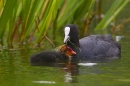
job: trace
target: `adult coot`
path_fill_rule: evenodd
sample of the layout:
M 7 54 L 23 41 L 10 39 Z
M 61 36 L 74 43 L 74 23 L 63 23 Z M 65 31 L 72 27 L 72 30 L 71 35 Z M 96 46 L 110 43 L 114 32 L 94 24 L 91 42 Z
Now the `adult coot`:
M 49 63 L 55 62 L 53 63 L 64 60 L 69 60 L 71 57 L 72 56 L 76 54 L 71 48 L 65 45 L 60 45 L 62 46 L 58 47 L 56 51 L 45 51 L 32 55 L 30 59 L 30 63 L 33 65 L 41 65 L 45 63 L 46 63 L 50 62 Z
M 70 25 L 65 26 L 64 31 L 65 34 L 64 41 L 65 44 L 73 49 L 77 54 L 78 58 L 83 59 L 92 59 L 107 58 L 119 58 L 121 54 L 121 48 L 120 44 L 119 44 L 113 40 L 112 36 L 110 34 L 104 35 L 91 35 L 87 37 L 85 37 L 79 40 L 78 35 L 78 31 L 77 27 L 73 24 L 68 24 Z

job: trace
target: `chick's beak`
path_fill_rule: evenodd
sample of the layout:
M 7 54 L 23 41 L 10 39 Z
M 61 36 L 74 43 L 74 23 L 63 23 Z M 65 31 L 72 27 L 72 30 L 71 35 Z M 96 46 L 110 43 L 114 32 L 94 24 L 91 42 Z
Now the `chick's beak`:
M 70 55 L 75 55 L 77 53 L 72 50 L 70 53 L 72 54 Z
M 67 51 L 67 55 L 68 57 L 72 57 L 72 56 L 76 55 L 76 52 L 71 49 L 72 50 Z

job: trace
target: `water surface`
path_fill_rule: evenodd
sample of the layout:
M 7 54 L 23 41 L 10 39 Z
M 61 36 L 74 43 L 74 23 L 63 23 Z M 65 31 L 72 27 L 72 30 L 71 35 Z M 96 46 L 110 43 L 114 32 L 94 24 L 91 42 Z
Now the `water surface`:
M 130 84 L 130 38 L 130 25 L 128 24 L 127 23 L 123 29 L 125 29 L 115 33 L 109 32 L 107 33 L 111 34 L 115 38 L 116 35 L 123 36 L 123 37 L 120 42 L 121 46 L 122 46 L 121 51 L 121 59 L 114 60 L 110 61 L 95 62 L 93 63 L 90 61 L 88 61 L 84 63 L 74 63 L 68 64 L 68 62 L 56 64 L 58 63 L 56 63 L 50 66 L 31 66 L 29 60 L 31 55 L 40 51 L 42 50 L 38 49 L 25 49 L 9 51 L 1 51 L 0 54 L 0 86 L 129 86 Z M 89 34 L 93 34 L 95 32 L 93 32 Z
M 34 86 L 36 85 L 41 86 L 46 86 L 50 85 L 57 86 L 87 86 L 85 85 L 94 86 L 128 86 L 130 83 L 130 63 L 129 65 L 130 61 L 129 55 L 130 56 L 129 50 L 130 44 L 129 46 L 130 40 L 129 41 L 130 36 L 129 35 L 130 31 L 124 31 L 122 35 L 123 36 L 125 36 L 121 39 L 120 43 L 122 47 L 122 52 L 121 59 L 114 60 L 106 62 L 97 62 L 93 63 L 88 61 L 84 63 L 76 63 L 68 64 L 67 62 L 65 63 L 54 64 L 50 66 L 31 66 L 29 60 L 31 55 L 42 50 L 37 49 L 23 49 L 19 50 L 7 51 L 0 52 L 0 78 L 1 86 Z

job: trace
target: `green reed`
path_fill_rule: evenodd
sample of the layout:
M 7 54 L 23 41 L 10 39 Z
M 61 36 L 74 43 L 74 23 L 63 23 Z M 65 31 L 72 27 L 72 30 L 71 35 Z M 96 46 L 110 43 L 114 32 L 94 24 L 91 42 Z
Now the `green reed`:
M 47 36 L 48 31 L 53 30 L 53 33 L 51 34 L 55 35 L 57 30 L 58 31 L 62 28 L 67 24 L 73 23 L 82 27 L 84 26 L 84 28 L 83 29 L 79 29 L 84 33 L 86 32 L 89 25 L 92 20 L 93 17 L 92 16 L 96 14 L 94 12 L 95 0 L 0 0 L 0 45 L 5 46 L 7 46 L 7 48 L 13 48 L 13 45 L 15 45 L 15 41 L 17 37 L 17 44 L 18 42 L 21 46 L 25 41 L 28 42 L 33 42 L 30 40 L 34 38 L 32 37 L 36 37 L 36 40 L 32 43 L 40 45 L 43 39 L 45 38 L 50 42 L 52 43 L 50 39 Z M 127 4 L 129 0 L 116 0 L 111 7 L 107 13 L 104 19 L 99 23 L 95 29 L 95 30 L 99 30 L 103 28 L 106 28 L 113 18 L 115 18 L 126 4 Z M 114 11 L 113 13 L 113 9 L 114 7 Z M 84 23 L 84 21 L 86 22 L 88 23 Z
M 125 5 L 126 7 L 126 4 L 130 1 L 128 0 L 116 0 L 108 11 L 105 15 L 105 16 L 102 20 L 97 26 L 95 29 L 96 30 L 106 29 L 106 28 L 110 23 L 114 18 L 115 20 L 115 18 L 124 7 Z

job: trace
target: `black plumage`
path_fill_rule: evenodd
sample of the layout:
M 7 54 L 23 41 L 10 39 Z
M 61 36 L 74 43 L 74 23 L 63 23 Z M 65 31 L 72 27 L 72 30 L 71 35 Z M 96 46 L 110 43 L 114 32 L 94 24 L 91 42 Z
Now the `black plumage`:
M 55 51 L 45 51 L 35 54 L 30 57 L 30 61 L 31 65 L 43 65 L 47 63 L 51 64 L 49 63 L 55 63 L 67 61 L 71 59 L 71 57 L 75 55 L 76 53 L 69 47 L 65 45 L 63 45 L 59 46 Z
M 65 43 L 75 51 L 76 51 L 78 58 L 82 59 L 86 59 L 90 58 L 94 59 L 103 58 L 120 58 L 121 52 L 121 47 L 119 43 L 115 42 L 111 35 L 110 34 L 102 35 L 91 35 L 87 37 L 85 37 L 79 40 L 78 35 L 78 30 L 76 26 L 72 24 L 70 24 L 65 27 L 65 28 L 67 27 L 68 28 L 69 26 L 70 30 L 68 36 L 69 36 L 67 40 L 64 40 Z
M 42 52 L 35 54 L 31 56 L 30 61 L 31 65 L 41 65 L 47 63 L 54 63 L 62 61 L 68 60 L 68 57 L 65 55 L 59 52 L 53 51 L 45 51 L 43 52 Z

